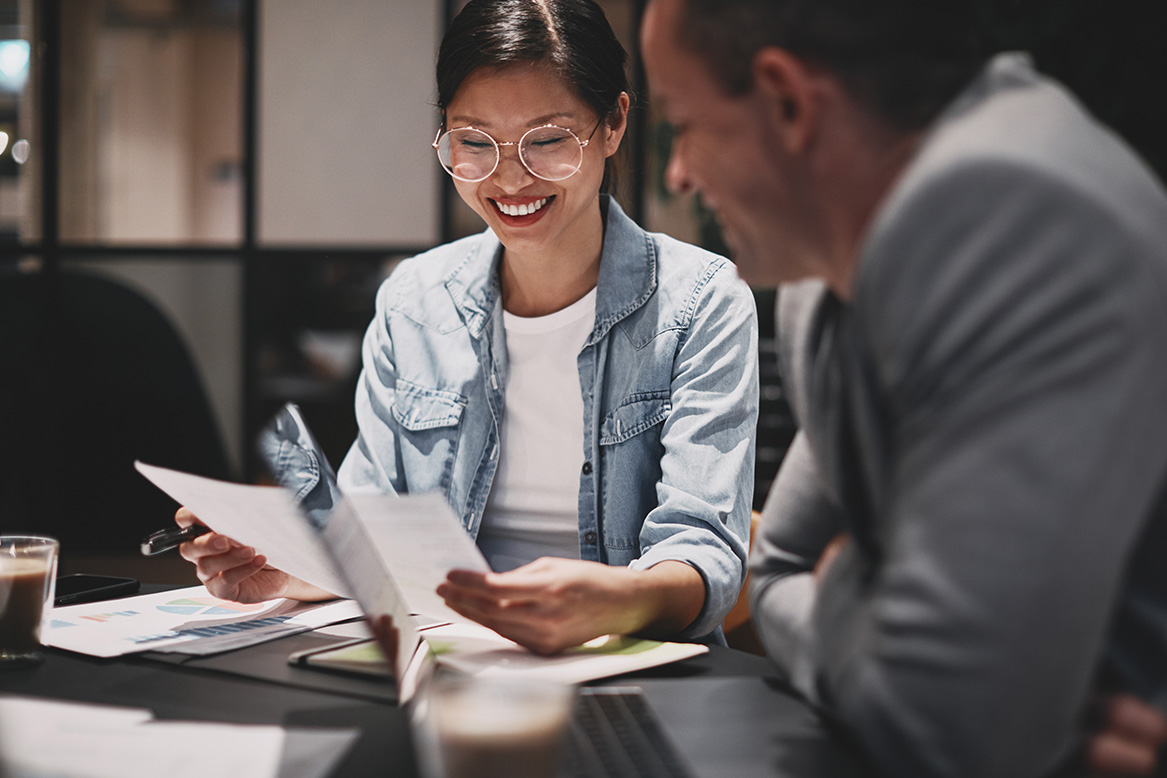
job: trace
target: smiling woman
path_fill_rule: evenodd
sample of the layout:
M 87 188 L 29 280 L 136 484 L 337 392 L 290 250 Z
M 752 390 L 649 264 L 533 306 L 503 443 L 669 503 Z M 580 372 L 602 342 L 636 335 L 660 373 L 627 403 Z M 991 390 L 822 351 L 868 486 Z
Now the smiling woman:
M 727 259 L 637 227 L 607 193 L 630 106 L 623 49 L 593 0 L 474 0 L 455 18 L 442 43 L 436 71 L 442 122 L 433 143 L 440 164 L 453 178 L 458 194 L 489 225 L 487 230 L 402 262 L 378 292 L 376 315 L 366 334 L 356 405 L 359 435 L 338 473 L 343 489 L 443 494 L 490 562 L 493 574 L 454 571 L 438 590 L 452 608 L 539 652 L 552 652 L 608 633 L 645 633 L 662 637 L 721 642 L 720 623 L 737 598 L 744 574 L 751 503 L 758 400 L 756 313 L 752 295 Z M 266 565 L 266 560 L 211 533 L 182 546 L 213 593 L 226 598 L 258 598 L 292 592 L 304 597 L 321 596 Z

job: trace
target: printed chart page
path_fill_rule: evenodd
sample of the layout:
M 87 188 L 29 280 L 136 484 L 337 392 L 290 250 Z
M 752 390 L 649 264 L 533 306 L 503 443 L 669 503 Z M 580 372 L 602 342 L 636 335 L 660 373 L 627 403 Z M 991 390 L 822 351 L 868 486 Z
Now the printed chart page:
M 245 605 L 215 598 L 202 585 L 115 600 L 54 608 L 46 618 L 42 630 L 42 639 L 48 645 L 97 657 L 110 657 L 148 650 L 204 655 L 243 647 L 361 616 L 359 606 L 347 600 L 324 603 L 306 603 L 283 599 Z

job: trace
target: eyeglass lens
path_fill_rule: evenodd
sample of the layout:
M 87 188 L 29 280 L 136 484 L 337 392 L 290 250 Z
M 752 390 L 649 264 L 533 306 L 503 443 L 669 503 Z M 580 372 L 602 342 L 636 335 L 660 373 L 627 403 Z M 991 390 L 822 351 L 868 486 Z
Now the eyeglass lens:
M 520 158 L 527 169 L 534 175 L 542 179 L 554 181 L 566 179 L 578 171 L 582 162 L 582 145 L 576 136 L 567 129 L 556 127 L 540 127 L 528 131 L 522 138 L 519 145 Z M 460 128 L 445 132 L 439 140 L 437 148 L 439 160 L 448 173 L 459 179 L 474 182 L 483 180 L 492 174 L 499 160 L 500 151 L 495 141 L 487 133 L 471 128 Z

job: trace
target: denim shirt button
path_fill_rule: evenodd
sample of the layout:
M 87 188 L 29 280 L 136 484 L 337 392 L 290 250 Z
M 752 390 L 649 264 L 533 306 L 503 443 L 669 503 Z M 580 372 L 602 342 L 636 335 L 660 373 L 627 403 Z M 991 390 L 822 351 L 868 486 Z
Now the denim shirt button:
M 590 545 L 594 545 L 597 540 L 597 534 L 593 531 L 589 531 L 585 533 L 584 538 L 585 542 Z
M 592 465 L 590 461 L 585 461 L 582 468 L 583 475 L 589 475 L 592 471 Z

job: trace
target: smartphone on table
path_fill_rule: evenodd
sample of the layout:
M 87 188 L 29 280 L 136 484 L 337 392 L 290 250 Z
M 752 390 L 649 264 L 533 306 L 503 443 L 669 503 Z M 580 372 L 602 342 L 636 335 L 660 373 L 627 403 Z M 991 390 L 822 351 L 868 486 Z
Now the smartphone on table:
M 140 583 L 137 579 L 125 577 L 90 574 L 71 574 L 60 576 L 56 579 L 54 606 L 60 606 L 92 602 L 133 594 L 139 591 Z

